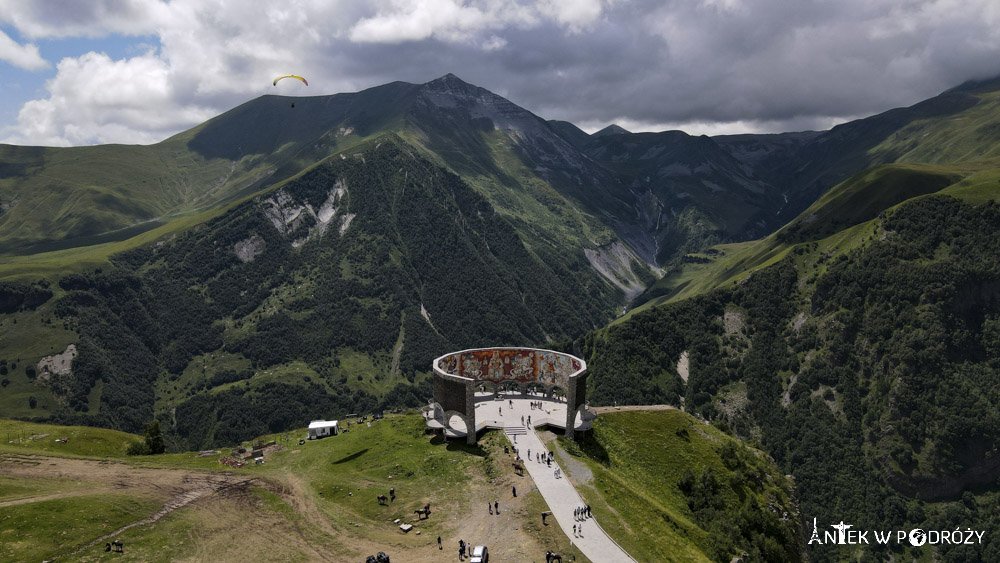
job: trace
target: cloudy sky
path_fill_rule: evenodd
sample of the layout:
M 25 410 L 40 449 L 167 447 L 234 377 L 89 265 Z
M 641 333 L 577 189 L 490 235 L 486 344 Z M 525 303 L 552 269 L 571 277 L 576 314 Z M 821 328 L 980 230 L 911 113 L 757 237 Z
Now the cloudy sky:
M 613 122 L 634 130 L 682 129 L 691 133 L 769 132 L 827 128 L 836 123 L 925 99 L 961 82 L 1000 74 L 1000 2 L 993 0 L 293 0 L 258 2 L 237 0 L 0 0 L 0 143 L 51 145 L 156 142 L 261 94 L 314 95 L 353 91 L 396 80 L 422 83 L 450 72 L 502 95 L 545 118 L 570 120 L 591 132 Z M 272 77 L 287 72 L 309 77 L 309 87 L 287 81 L 271 86 Z

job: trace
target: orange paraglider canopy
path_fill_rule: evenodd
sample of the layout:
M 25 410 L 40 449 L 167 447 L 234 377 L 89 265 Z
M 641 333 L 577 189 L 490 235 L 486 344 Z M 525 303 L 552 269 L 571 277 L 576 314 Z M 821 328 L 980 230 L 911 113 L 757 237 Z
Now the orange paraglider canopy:
M 272 85 L 276 86 L 277 82 L 285 78 L 292 78 L 297 79 L 301 81 L 308 86 L 308 82 L 304 77 L 296 75 L 287 75 L 282 75 L 275 78 Z

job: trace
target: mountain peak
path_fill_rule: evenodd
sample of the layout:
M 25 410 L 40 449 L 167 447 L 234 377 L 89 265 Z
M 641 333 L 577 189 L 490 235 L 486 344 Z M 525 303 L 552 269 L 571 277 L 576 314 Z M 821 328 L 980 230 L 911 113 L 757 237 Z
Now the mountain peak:
M 447 74 L 424 84 L 425 89 L 432 91 L 451 92 L 465 92 L 479 88 L 462 80 L 451 72 Z
M 609 135 L 626 134 L 630 134 L 631 132 L 622 127 L 621 127 L 616 124 L 612 124 L 592 134 L 592 137 L 599 137 Z

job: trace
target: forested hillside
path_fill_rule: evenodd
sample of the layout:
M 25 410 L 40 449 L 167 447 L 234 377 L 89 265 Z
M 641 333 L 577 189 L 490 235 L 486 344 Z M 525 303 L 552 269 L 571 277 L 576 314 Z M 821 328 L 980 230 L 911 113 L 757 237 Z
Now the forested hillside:
M 749 440 L 759 441 L 796 480 L 803 517 L 855 522 L 859 528 L 967 527 L 998 518 L 993 487 L 1000 472 L 996 454 L 1000 441 L 1000 364 L 997 359 L 1000 325 L 1000 206 L 993 199 L 979 204 L 941 195 L 914 199 L 881 214 L 858 235 L 864 243 L 845 253 L 818 251 L 820 243 L 804 242 L 775 264 L 760 269 L 736 283 L 690 299 L 646 310 L 579 342 L 591 367 L 592 399 L 601 404 L 666 402 L 680 405 Z M 994 560 L 1000 553 L 1000 533 L 989 531 L 984 545 L 940 548 L 947 560 Z M 847 552 L 819 548 L 812 553 L 818 561 L 845 557 Z M 889 556 L 872 545 L 870 555 L 881 560 Z M 686 383 L 677 368 L 686 357 Z
M 488 344 L 521 345 L 564 339 L 601 325 L 622 295 L 590 268 L 583 253 L 567 256 L 554 246 L 525 247 L 510 223 L 461 179 L 425 160 L 396 136 L 387 135 L 357 147 L 352 157 L 329 158 L 276 190 L 243 203 L 222 216 L 177 237 L 115 256 L 113 270 L 63 276 L 50 308 L 53 318 L 80 335 L 71 374 L 53 374 L 45 383 L 56 399 L 50 410 L 57 418 L 135 431 L 156 415 L 170 430 L 176 447 L 199 448 L 302 425 L 317 417 L 421 404 L 429 393 L 424 376 L 432 358 L 445 350 Z

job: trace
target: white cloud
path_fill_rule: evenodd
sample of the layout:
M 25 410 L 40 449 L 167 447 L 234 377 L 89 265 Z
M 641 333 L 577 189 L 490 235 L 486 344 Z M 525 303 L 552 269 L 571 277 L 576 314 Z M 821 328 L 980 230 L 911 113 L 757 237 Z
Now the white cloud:
M 422 40 L 432 38 L 452 42 L 468 42 L 477 32 L 513 27 L 519 28 L 532 27 L 546 20 L 553 21 L 573 31 L 577 31 L 599 18 L 603 10 L 602 0 L 551 0 L 523 3 L 512 0 L 490 0 L 479 2 L 467 2 L 460 0 L 385 0 L 374 3 L 378 6 L 376 15 L 361 19 L 350 30 L 349 37 L 351 41 L 393 43 Z M 487 50 L 492 50 L 495 43 L 487 41 L 482 46 Z
M 24 105 L 18 116 L 20 127 L 8 140 L 19 144 L 70 145 L 101 143 L 149 143 L 159 141 L 168 134 L 215 115 L 214 109 L 176 103 L 177 91 L 169 66 L 151 51 L 143 55 L 116 61 L 101 53 L 88 53 L 78 58 L 65 58 L 58 64 L 56 76 L 45 85 L 51 95 L 46 99 L 31 101 Z
M 22 36 L 31 38 L 98 37 L 113 33 L 128 35 L 143 35 L 153 33 L 161 22 L 170 18 L 171 8 L 167 3 L 156 0 L 89 0 L 85 1 L 63 0 L 0 0 L 0 22 L 10 24 L 17 28 Z
M 254 97 L 269 93 L 321 95 L 355 90 L 396 80 L 422 82 L 451 72 L 505 96 L 544 117 L 598 125 L 616 121 L 638 130 L 681 125 L 695 132 L 773 131 L 786 127 L 811 127 L 918 101 L 965 80 L 1000 74 L 1000 4 L 994 0 L 798 0 L 340 0 L 289 0 L 255 5 L 227 0 L 97 0 L 85 2 L 0 0 L 0 24 L 35 44 L 19 45 L 0 31 L 0 59 L 25 68 L 43 68 L 44 42 L 69 37 L 135 38 L 136 43 L 154 43 L 155 49 L 128 48 L 129 56 L 118 60 L 94 52 L 61 60 L 46 86 L 47 94 L 22 106 L 17 123 L 0 128 L 7 142 L 59 145 L 156 141 Z M 288 72 L 309 77 L 309 87 L 271 87 L 271 78 Z
M 545 0 L 538 3 L 539 10 L 543 14 L 552 18 L 559 23 L 568 26 L 575 32 L 584 29 L 599 19 L 603 11 L 603 4 L 601 0 Z
M 0 31 L 0 60 L 5 61 L 14 66 L 28 70 L 38 70 L 50 67 L 50 64 L 40 56 L 38 48 L 32 44 L 20 45 L 1 30 Z

